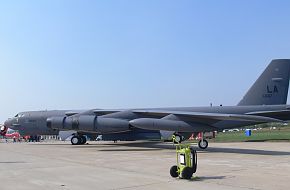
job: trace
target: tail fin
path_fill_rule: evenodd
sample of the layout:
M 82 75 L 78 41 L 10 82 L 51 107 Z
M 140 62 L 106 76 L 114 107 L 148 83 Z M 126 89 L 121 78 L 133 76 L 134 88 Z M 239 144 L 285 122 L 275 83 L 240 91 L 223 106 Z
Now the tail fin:
M 271 62 L 262 74 L 253 85 L 239 103 L 238 106 L 253 105 L 275 105 L 286 104 L 287 100 L 289 83 L 290 71 L 290 59 L 276 59 Z

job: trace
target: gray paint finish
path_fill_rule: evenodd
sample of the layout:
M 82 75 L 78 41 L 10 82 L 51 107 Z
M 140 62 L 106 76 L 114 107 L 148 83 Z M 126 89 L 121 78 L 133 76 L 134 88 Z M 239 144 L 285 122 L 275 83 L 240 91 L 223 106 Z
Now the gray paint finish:
M 262 74 L 257 80 L 244 97 L 239 103 L 240 106 L 245 105 L 273 105 L 286 104 L 288 91 L 289 83 L 290 68 L 289 59 L 277 59 L 272 61 Z

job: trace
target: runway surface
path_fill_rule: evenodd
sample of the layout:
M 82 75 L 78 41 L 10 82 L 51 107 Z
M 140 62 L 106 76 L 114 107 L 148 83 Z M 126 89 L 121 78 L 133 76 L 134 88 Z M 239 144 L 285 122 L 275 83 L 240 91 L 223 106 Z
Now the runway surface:
M 206 151 L 198 151 L 198 169 L 195 175 L 195 180 L 184 180 L 171 178 L 169 171 L 170 167 L 176 163 L 175 151 L 174 147 L 169 143 L 151 142 L 119 142 L 116 144 L 109 142 L 91 142 L 87 145 L 73 146 L 67 142 L 33 143 L 6 143 L 2 142 L 0 145 L 0 189 L 3 190 L 27 190 L 50 189 L 71 190 L 87 189 L 118 190 L 124 189 L 133 190 L 156 189 L 177 190 L 175 189 L 222 190 L 234 189 L 243 190 L 257 190 L 261 189 L 266 190 L 290 189 L 290 143 L 276 143 L 258 142 L 236 143 L 212 143 Z

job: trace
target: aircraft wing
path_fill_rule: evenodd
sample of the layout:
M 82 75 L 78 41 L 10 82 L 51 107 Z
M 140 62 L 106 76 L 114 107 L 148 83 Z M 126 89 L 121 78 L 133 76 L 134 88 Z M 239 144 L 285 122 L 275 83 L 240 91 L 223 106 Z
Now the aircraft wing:
M 245 113 L 248 115 L 266 115 L 281 114 L 290 114 L 290 110 L 275 110 L 273 111 L 261 111 L 251 112 Z
M 100 116 L 104 115 L 118 112 L 123 111 L 121 110 L 115 110 L 99 109 L 96 109 L 92 110 L 80 110 L 74 111 L 76 110 L 70 111 L 65 112 L 65 115 L 69 117 L 70 116 L 77 115 L 75 114 L 80 114 L 88 112 L 92 112 L 98 116 Z
M 94 112 L 94 113 L 99 116 L 110 114 L 120 112 L 125 110 L 121 110 L 107 109 L 96 109 L 92 111 Z
M 250 112 L 245 114 L 250 115 L 254 115 L 258 116 L 269 117 L 282 120 L 285 121 L 289 120 L 290 110 L 275 110 L 273 111 L 264 111 Z
M 217 129 L 215 125 L 216 124 L 223 121 L 227 121 L 253 123 L 279 122 L 283 122 L 281 120 L 269 117 L 259 116 L 254 115 L 236 114 L 228 114 L 212 113 L 192 112 L 180 111 L 158 110 L 132 110 L 132 112 L 140 115 L 140 118 L 134 119 L 129 121 L 130 125 L 139 128 L 153 130 L 157 130 L 180 131 L 185 132 L 212 131 Z M 160 116 L 157 119 L 156 116 Z
M 157 110 L 133 110 L 134 113 L 136 113 L 146 116 L 144 115 L 151 116 L 156 116 L 165 117 L 171 115 L 173 115 L 179 117 L 183 120 L 194 122 L 198 122 L 206 124 L 211 124 L 216 122 L 225 120 L 238 121 L 262 122 L 283 122 L 282 120 L 276 119 L 275 118 L 256 115 L 236 114 L 228 114 L 212 113 L 192 112 L 177 111 Z
M 67 116 L 70 116 L 75 115 L 80 113 L 82 112 L 74 111 L 69 111 L 65 112 L 66 117 Z

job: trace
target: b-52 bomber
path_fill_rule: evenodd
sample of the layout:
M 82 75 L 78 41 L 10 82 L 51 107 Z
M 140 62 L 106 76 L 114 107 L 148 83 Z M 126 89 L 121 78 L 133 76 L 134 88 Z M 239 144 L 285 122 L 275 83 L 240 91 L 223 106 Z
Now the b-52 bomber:
M 139 129 L 160 132 L 165 132 L 176 135 L 175 141 L 179 142 L 196 132 L 203 132 L 220 131 L 224 129 L 238 128 L 258 124 L 273 122 L 287 122 L 290 118 L 290 106 L 286 105 L 288 93 L 290 69 L 290 59 L 277 59 L 272 61 L 241 100 L 236 106 L 223 106 L 191 107 L 160 108 L 144 109 L 117 109 L 113 110 L 101 109 L 93 109 L 81 111 L 52 111 L 44 117 L 41 115 L 45 124 L 45 130 L 50 131 L 58 130 L 56 131 L 72 130 L 77 131 L 71 140 L 72 144 L 83 144 L 83 134 L 110 134 L 114 135 L 126 133 Z M 16 129 L 21 127 L 20 120 L 28 122 L 37 122 L 37 117 L 33 119 L 28 116 L 22 116 L 18 114 L 18 116 L 6 121 L 4 126 Z M 206 149 L 209 143 L 202 137 L 198 144 L 201 149 Z

